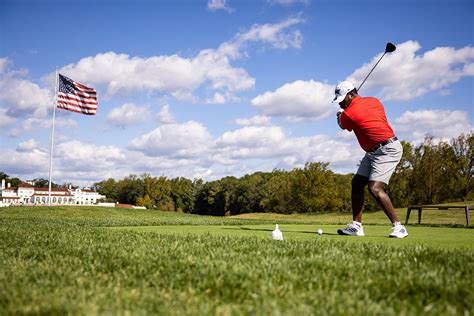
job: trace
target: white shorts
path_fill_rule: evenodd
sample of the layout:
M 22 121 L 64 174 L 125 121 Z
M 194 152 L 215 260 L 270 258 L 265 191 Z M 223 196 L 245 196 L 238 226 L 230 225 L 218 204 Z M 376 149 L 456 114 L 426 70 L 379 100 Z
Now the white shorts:
M 403 148 L 399 140 L 388 144 L 379 148 L 373 152 L 367 152 L 361 161 L 360 165 L 356 173 L 369 179 L 369 181 L 379 181 L 388 184 L 391 177 L 401 159 L 403 152 Z

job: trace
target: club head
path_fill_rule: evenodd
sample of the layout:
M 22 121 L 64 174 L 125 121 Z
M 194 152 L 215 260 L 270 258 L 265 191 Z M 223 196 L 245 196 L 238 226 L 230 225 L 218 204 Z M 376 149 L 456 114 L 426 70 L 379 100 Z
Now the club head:
M 396 50 L 396 46 L 392 43 L 390 43 L 390 42 L 386 44 L 385 54 L 386 53 L 390 53 Z

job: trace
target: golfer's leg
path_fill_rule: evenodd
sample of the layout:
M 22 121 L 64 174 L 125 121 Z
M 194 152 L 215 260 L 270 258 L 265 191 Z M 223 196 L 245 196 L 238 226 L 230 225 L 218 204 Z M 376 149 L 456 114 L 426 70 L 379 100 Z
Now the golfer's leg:
M 362 222 L 362 209 L 364 204 L 365 192 L 365 188 L 368 183 L 368 177 L 363 176 L 356 174 L 352 180 L 352 185 L 351 200 L 352 204 L 353 220 L 358 222 Z
M 376 200 L 380 204 L 388 218 L 394 223 L 399 221 L 397 215 L 390 199 L 388 195 L 384 189 L 385 183 L 378 181 L 369 181 L 368 184 L 369 191 Z

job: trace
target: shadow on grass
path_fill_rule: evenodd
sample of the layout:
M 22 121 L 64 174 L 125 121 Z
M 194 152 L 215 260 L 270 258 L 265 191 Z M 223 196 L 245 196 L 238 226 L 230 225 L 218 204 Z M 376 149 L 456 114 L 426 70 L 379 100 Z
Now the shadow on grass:
M 228 230 L 240 230 L 253 231 L 258 232 L 256 231 L 265 232 L 271 232 L 274 230 L 272 229 L 255 228 L 243 227 L 237 227 L 233 228 L 229 227 L 224 227 L 221 229 Z M 318 234 L 314 231 L 303 231 L 287 230 L 289 231 L 284 231 L 282 232 L 295 233 L 310 234 L 314 235 Z M 323 236 L 324 235 L 335 236 L 341 236 L 341 238 L 345 238 L 354 237 L 352 236 L 340 235 L 337 233 L 330 233 L 324 232 Z M 364 238 L 370 238 L 379 237 L 381 236 L 364 236 Z

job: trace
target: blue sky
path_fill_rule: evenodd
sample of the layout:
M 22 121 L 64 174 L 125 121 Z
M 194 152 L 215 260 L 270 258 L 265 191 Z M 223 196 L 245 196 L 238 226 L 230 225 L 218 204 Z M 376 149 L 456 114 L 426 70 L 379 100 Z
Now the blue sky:
M 473 18 L 474 5 L 473 1 L 364 1 L 264 0 L 244 1 L 220 0 L 158 1 L 48 1 L 0 0 L 0 143 L 1 147 L 0 170 L 23 179 L 48 178 L 50 138 L 55 69 L 77 81 L 96 88 L 99 94 L 99 108 L 96 116 L 87 116 L 61 110 L 57 110 L 53 181 L 87 185 L 112 177 L 119 179 L 131 174 L 149 173 L 155 176 L 198 178 L 210 180 L 279 168 L 288 170 L 316 161 L 329 162 L 332 170 L 343 173 L 354 172 L 362 153 L 353 134 L 340 130 L 334 119 L 339 106 L 331 104 L 335 83 L 349 78 L 358 86 L 390 41 L 397 45 L 397 51 L 386 56 L 365 84 L 360 94 L 378 97 L 384 104 L 389 121 L 400 139 L 418 144 L 427 133 L 439 140 L 452 138 L 473 130 L 474 76 Z

